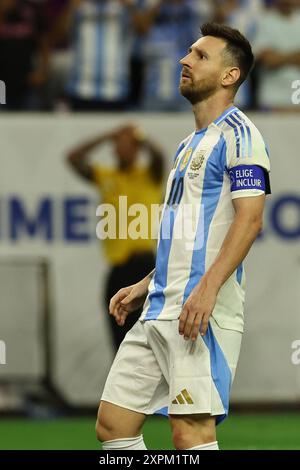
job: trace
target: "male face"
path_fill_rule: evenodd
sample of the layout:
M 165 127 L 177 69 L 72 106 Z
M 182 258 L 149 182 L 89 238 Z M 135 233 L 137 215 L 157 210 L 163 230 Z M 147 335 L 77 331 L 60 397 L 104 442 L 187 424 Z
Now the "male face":
M 138 156 L 139 144 L 134 134 L 134 130 L 129 127 L 121 130 L 116 137 L 115 144 L 115 152 L 118 159 L 122 167 L 127 167 L 132 165 L 136 160 Z
M 222 88 L 222 80 L 226 67 L 223 54 L 226 44 L 223 39 L 210 36 L 204 36 L 198 40 L 191 46 L 188 54 L 179 61 L 183 65 L 179 89 L 182 95 L 186 98 L 193 104 L 204 100 L 215 93 Z

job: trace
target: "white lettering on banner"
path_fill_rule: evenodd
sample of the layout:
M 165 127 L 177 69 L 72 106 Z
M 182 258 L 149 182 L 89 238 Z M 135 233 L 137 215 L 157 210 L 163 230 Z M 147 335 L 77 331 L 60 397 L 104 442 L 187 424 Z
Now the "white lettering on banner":
M 238 169 L 236 172 L 236 177 L 238 178 L 253 177 L 253 170 L 251 169 Z
M 296 80 L 292 82 L 292 89 L 294 89 L 296 90 L 292 93 L 291 100 L 293 104 L 298 105 L 300 104 L 300 80 Z
M 1 105 L 5 105 L 6 103 L 6 86 L 4 81 L 0 80 L 0 103 Z
M 300 363 L 300 340 L 294 340 L 291 346 L 293 350 L 294 348 L 295 350 L 291 356 L 291 361 L 293 365 L 299 365 Z
M 252 179 L 246 178 L 242 179 L 237 179 L 236 184 L 237 187 L 250 187 L 248 186 L 256 187 L 260 187 L 262 186 L 261 181 L 260 179 L 250 178 Z
M 6 363 L 6 345 L 4 341 L 0 340 L 0 365 L 5 365 Z

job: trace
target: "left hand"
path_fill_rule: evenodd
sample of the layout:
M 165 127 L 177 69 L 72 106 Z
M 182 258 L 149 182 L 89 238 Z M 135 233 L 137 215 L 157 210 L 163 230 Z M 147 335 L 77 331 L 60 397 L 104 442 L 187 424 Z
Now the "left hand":
M 205 277 L 203 277 L 197 286 L 196 285 L 187 299 L 184 305 L 181 313 L 179 317 L 179 334 L 184 335 L 184 339 L 195 341 L 198 336 L 200 325 L 201 325 L 200 332 L 203 337 L 207 331 L 209 318 L 214 308 L 216 302 L 218 291 L 216 287 L 209 286 Z

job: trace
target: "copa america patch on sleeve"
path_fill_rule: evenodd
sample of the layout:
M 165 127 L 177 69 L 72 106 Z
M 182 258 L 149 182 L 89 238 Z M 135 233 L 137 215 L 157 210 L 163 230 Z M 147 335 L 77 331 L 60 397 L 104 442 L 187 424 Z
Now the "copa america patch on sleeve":
M 266 186 L 264 170 L 262 167 L 255 165 L 240 165 L 229 170 L 229 174 L 231 182 L 231 191 L 250 190 L 260 190 L 265 192 Z

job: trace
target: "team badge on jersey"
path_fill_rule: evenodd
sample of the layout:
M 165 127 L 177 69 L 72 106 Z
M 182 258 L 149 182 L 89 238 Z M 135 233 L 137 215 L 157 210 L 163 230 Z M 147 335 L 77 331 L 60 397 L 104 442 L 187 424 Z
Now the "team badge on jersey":
M 191 163 L 190 168 L 193 171 L 198 171 L 201 167 L 204 161 L 205 155 L 205 151 L 201 150 L 197 152 Z
M 193 148 L 191 147 L 187 149 L 184 155 L 181 160 L 180 165 L 180 171 L 183 171 L 186 166 L 193 151 Z

